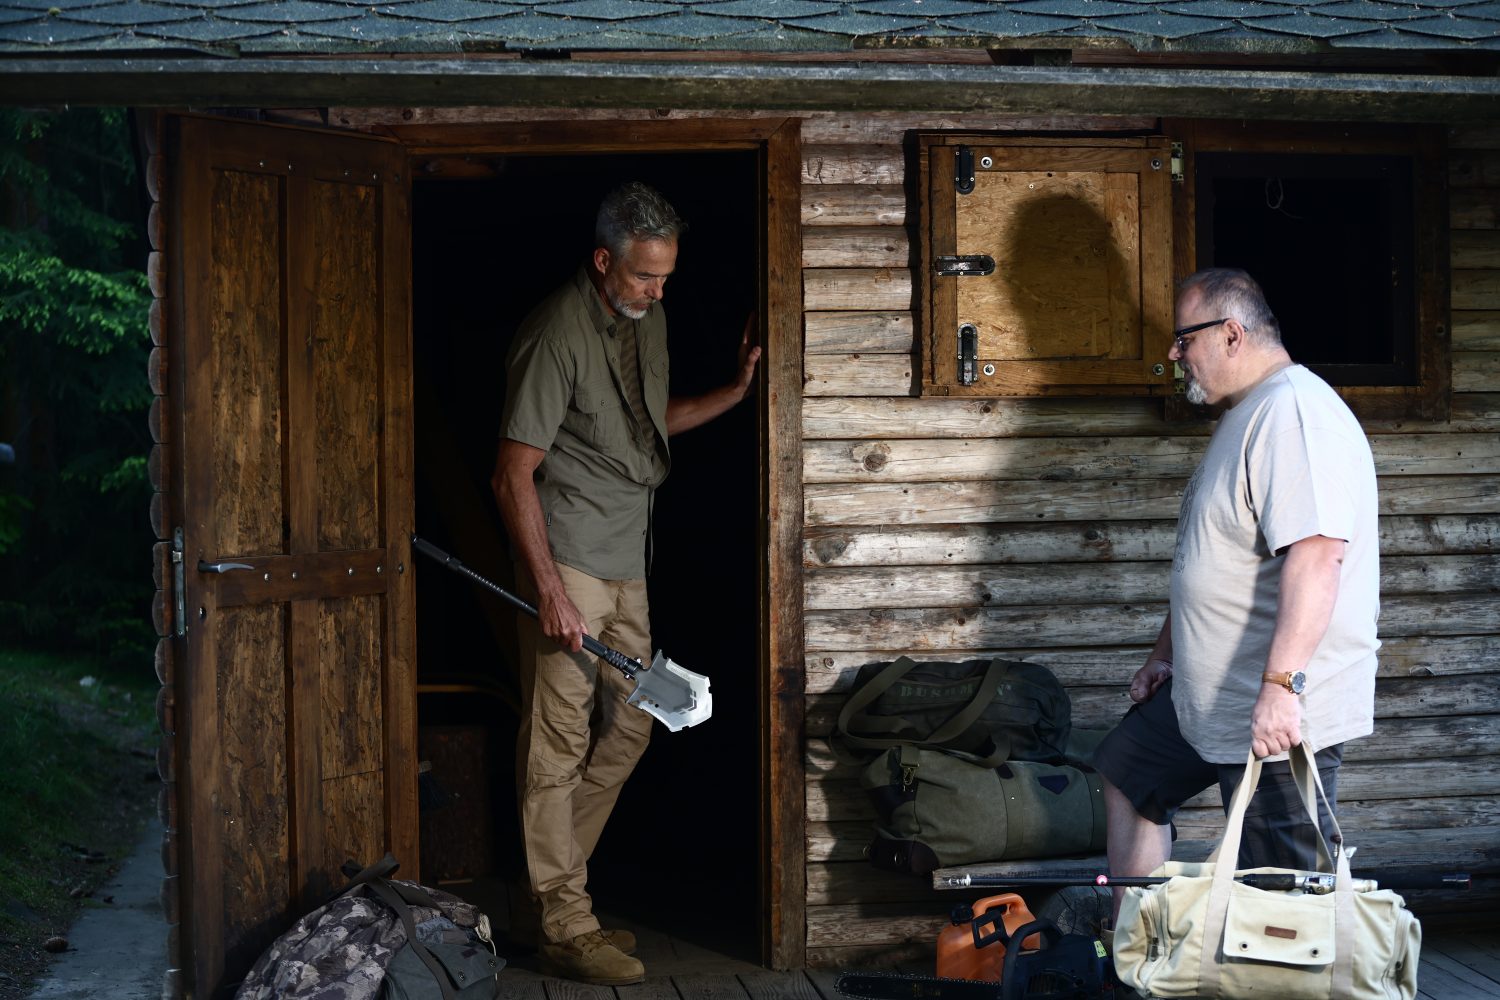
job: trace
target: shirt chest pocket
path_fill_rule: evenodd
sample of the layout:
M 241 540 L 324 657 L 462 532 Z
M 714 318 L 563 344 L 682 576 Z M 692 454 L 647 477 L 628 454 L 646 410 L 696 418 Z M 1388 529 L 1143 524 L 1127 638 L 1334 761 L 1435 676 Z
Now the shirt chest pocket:
M 622 444 L 627 438 L 626 421 L 620 398 L 612 381 L 606 378 L 582 384 L 575 388 L 569 418 L 575 433 L 596 447 L 607 448 Z
M 647 360 L 646 365 L 647 376 L 644 380 L 644 397 L 649 409 L 658 414 L 665 412 L 669 394 L 669 356 L 666 350 L 661 350 Z

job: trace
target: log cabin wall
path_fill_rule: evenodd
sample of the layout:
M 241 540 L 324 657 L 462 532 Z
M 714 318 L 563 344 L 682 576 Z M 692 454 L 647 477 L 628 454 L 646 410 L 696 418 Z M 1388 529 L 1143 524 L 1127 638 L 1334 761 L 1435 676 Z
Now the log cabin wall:
M 962 659 L 993 652 L 1045 663 L 1069 686 L 1076 726 L 1107 729 L 1129 705 L 1125 689 L 1162 622 L 1179 497 L 1207 439 L 1207 423 L 1166 421 L 1161 402 L 1140 398 L 1053 399 L 920 397 L 921 363 L 913 301 L 915 213 L 902 143 L 908 129 L 1148 131 L 1155 121 L 1004 121 L 875 116 L 811 116 L 803 122 L 802 220 L 805 333 L 803 431 L 806 688 L 807 965 L 830 966 L 896 958 L 927 959 L 951 904 L 982 895 L 932 891 L 925 880 L 882 873 L 862 859 L 873 816 L 858 783 L 859 766 L 832 754 L 826 738 L 858 666 L 908 653 L 924 659 Z M 1374 736 L 1350 744 L 1340 782 L 1340 815 L 1351 844 L 1379 842 L 1378 857 L 1494 871 L 1500 834 L 1500 684 L 1500 620 L 1493 597 L 1500 580 L 1500 436 L 1500 129 L 1459 129 L 1450 133 L 1452 412 L 1449 422 L 1365 421 L 1380 477 L 1382 524 L 1382 652 Z M 1213 791 L 1179 814 L 1179 834 L 1188 839 L 1218 836 L 1223 818 Z

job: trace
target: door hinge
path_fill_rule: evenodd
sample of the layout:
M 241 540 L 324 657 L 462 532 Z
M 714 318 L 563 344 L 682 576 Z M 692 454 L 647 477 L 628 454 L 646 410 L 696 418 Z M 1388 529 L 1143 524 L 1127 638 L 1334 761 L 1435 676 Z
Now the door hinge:
M 1170 181 L 1175 184 L 1183 184 L 1185 179 L 1185 164 L 1184 143 L 1180 141 L 1171 141 L 1170 146 Z
M 174 634 L 179 637 L 184 636 L 187 628 L 185 606 L 185 575 L 183 530 L 177 526 L 173 532 L 172 551 L 171 556 L 172 562 L 174 602 Z

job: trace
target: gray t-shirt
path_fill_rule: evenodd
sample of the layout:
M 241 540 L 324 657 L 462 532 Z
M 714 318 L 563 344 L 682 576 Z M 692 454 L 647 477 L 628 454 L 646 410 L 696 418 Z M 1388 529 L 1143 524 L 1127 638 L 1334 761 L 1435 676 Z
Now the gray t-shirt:
M 1372 732 L 1379 602 L 1378 519 L 1374 463 L 1366 437 L 1349 408 L 1325 382 L 1300 365 L 1274 372 L 1220 418 L 1203 459 L 1188 483 L 1181 505 L 1171 587 L 1174 702 L 1184 736 L 1207 762 L 1243 764 L 1250 746 L 1250 713 L 1259 694 L 1276 621 L 1279 584 L 1286 546 L 1317 534 L 1347 541 L 1338 594 L 1328 631 L 1306 667 L 1307 689 L 1303 697 L 1303 734 L 1315 748 L 1325 747 Z
M 499 435 L 547 452 L 534 476 L 554 560 L 601 579 L 633 579 L 645 577 L 651 507 L 655 491 L 670 469 L 666 424 L 669 384 L 666 321 L 658 301 L 639 322 L 609 315 L 583 269 L 534 309 L 521 325 L 507 359 L 507 394 Z M 621 385 L 618 325 L 634 322 L 643 398 L 653 427 L 637 427 Z

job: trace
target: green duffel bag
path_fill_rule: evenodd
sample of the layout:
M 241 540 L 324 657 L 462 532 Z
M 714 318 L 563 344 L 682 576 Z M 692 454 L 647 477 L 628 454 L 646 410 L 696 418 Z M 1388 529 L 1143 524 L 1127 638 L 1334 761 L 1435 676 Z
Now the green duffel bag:
M 868 851 L 871 862 L 884 869 L 924 875 L 938 868 L 979 862 L 1052 857 L 1095 853 L 1105 848 L 1106 826 L 1102 778 L 1090 768 L 1014 760 L 995 765 L 966 755 L 906 746 L 889 750 L 867 766 L 861 779 L 876 808 L 875 838 Z
M 995 761 L 1018 759 L 1061 763 L 1065 756 L 1071 732 L 1071 706 L 1066 690 L 1044 665 L 996 658 L 961 661 L 917 661 L 905 655 L 894 661 L 867 664 L 858 670 L 852 690 L 837 718 L 834 738 L 835 746 L 866 755 L 907 744 L 984 755 Z

